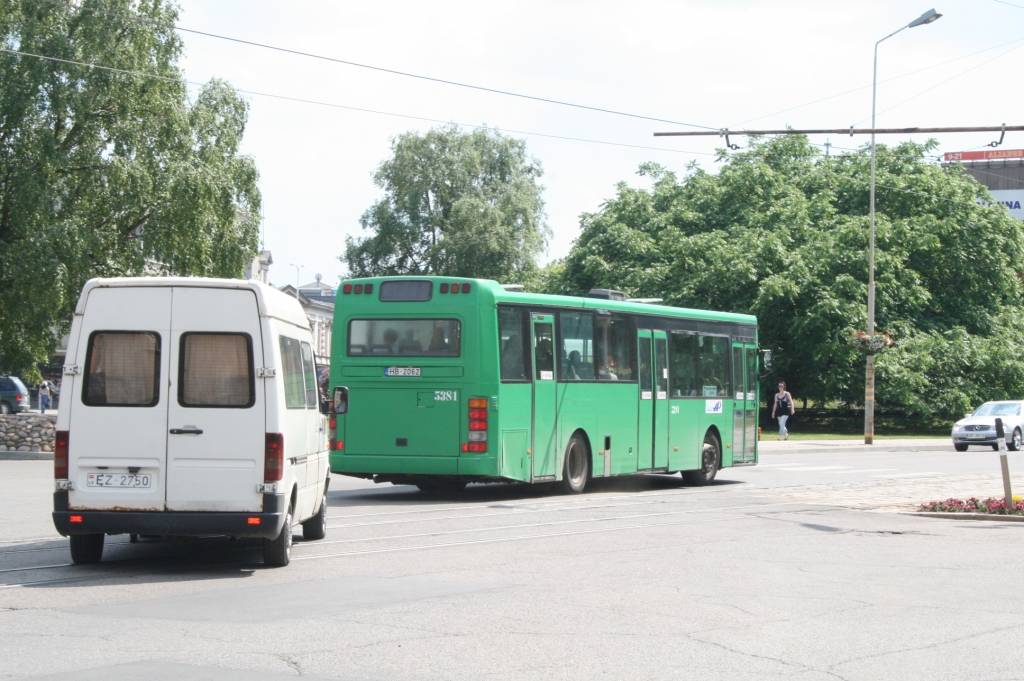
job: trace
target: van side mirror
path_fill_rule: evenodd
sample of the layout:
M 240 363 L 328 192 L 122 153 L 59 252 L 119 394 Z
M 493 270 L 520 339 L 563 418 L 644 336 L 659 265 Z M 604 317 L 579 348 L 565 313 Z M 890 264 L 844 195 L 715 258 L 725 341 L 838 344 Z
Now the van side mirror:
M 346 414 L 348 410 L 348 387 L 338 387 L 334 389 L 333 398 L 333 408 L 335 414 Z

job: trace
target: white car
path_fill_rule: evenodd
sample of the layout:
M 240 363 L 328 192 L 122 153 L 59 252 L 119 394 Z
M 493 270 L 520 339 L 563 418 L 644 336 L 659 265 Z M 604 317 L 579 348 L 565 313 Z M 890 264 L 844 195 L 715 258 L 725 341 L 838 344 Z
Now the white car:
M 996 428 L 996 418 L 1002 420 L 1007 450 L 1016 451 L 1021 450 L 1024 430 L 1024 401 L 993 401 L 984 403 L 976 411 L 955 423 L 952 429 L 952 437 L 954 446 L 957 451 L 966 451 L 970 445 L 983 445 L 990 446 L 996 451 L 999 447 Z
M 293 526 L 301 523 L 305 539 L 322 539 L 326 530 L 326 495 L 329 473 L 325 420 L 320 411 L 309 323 L 297 300 L 260 282 L 219 279 L 157 277 L 91 280 L 84 287 L 72 322 L 56 429 L 54 519 L 58 532 L 69 537 L 73 562 L 90 563 L 101 560 L 105 535 L 122 533 L 169 536 L 223 535 L 263 539 L 264 563 L 278 567 L 289 563 Z

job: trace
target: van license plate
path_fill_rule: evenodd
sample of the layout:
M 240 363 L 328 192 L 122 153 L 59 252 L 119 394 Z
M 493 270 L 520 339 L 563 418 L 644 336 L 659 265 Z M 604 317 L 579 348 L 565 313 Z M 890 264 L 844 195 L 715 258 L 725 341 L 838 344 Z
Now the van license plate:
M 417 367 L 388 367 L 385 371 L 385 376 L 394 377 L 394 376 L 409 377 L 421 377 L 421 368 Z
M 147 489 L 151 488 L 152 479 L 150 474 L 112 474 L 90 473 L 87 478 L 87 486 L 92 487 L 135 488 Z

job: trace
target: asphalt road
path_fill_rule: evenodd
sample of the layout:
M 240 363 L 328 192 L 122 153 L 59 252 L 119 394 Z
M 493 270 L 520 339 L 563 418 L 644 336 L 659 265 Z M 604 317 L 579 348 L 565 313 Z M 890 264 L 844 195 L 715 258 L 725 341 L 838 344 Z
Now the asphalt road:
M 649 476 L 597 482 L 585 496 L 564 496 L 546 487 L 472 486 L 461 499 L 431 500 L 409 487 L 382 486 L 334 477 L 327 540 L 296 544 L 291 567 L 263 569 L 257 545 L 216 539 L 128 544 L 125 537 L 109 538 L 103 565 L 70 567 L 66 544 L 49 525 L 50 462 L 0 460 L 0 678 L 263 680 L 305 677 L 345 679 L 871 679 L 1024 679 L 1023 523 L 937 520 L 898 513 L 937 495 L 1000 495 L 998 458 L 990 450 L 956 454 L 944 443 L 882 443 L 873 449 L 792 442 L 765 444 L 760 466 L 722 471 L 716 485 L 687 488 L 677 477 Z M 1024 491 L 1024 454 L 1010 454 L 1017 487 Z

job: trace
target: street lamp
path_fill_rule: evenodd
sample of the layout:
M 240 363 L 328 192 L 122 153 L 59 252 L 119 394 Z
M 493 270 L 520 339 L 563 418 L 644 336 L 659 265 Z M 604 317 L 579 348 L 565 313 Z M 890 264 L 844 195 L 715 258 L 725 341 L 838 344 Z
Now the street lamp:
M 929 24 L 943 16 L 932 8 L 909 23 L 875 42 L 874 48 L 871 125 L 870 156 L 870 229 L 868 259 L 868 290 L 867 333 L 870 344 L 875 334 L 875 257 L 876 223 L 875 195 L 876 191 L 876 148 L 875 144 L 876 104 L 878 47 L 881 43 L 908 28 Z M 865 390 L 865 407 L 864 438 L 865 444 L 873 444 L 874 431 L 874 354 L 869 346 L 866 361 Z

